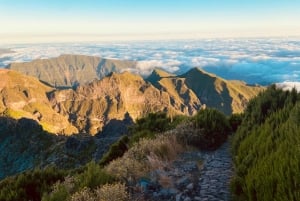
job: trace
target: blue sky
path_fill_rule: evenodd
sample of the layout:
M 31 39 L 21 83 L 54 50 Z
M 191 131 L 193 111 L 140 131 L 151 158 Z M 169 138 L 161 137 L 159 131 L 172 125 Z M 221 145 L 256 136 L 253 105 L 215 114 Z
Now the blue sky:
M 41 37 L 45 39 L 61 41 L 80 38 L 84 40 L 110 39 L 125 38 L 137 39 L 174 38 L 213 37 L 290 36 L 300 35 L 300 0 L 254 0 L 250 1 L 232 0 L 154 0 L 150 1 L 134 0 L 97 0 L 10 0 L 0 0 L 0 41 L 19 40 L 36 40 Z

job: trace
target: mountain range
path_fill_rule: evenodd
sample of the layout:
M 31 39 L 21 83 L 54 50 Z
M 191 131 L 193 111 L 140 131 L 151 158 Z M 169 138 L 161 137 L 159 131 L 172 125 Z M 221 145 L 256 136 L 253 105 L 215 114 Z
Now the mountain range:
M 0 71 L 2 81 L 0 85 L 0 115 L 18 119 L 24 117 L 35 120 L 47 131 L 51 133 L 70 135 L 70 134 L 83 133 L 94 135 L 99 134 L 112 120 L 123 121 L 127 114 L 133 120 L 144 116 L 150 112 L 166 111 L 169 115 L 194 115 L 200 108 L 211 107 L 216 108 L 226 114 L 239 113 L 243 111 L 249 100 L 265 88 L 258 86 L 250 86 L 240 81 L 229 81 L 206 72 L 198 68 L 194 68 L 181 75 L 174 75 L 159 69 L 153 70 L 152 74 L 146 78 L 141 77 L 126 70 L 135 66 L 137 62 L 104 59 L 96 57 L 77 55 L 63 55 L 57 58 L 47 59 L 41 59 L 26 63 L 12 63 L 7 68 Z
M 265 87 L 255 86 L 249 86 L 245 83 L 240 81 L 229 81 L 206 72 L 198 68 L 194 68 L 181 75 L 175 75 L 159 69 L 154 69 L 150 75 L 146 77 L 126 71 L 128 69 L 133 69 L 137 62 L 102 59 L 95 57 L 76 55 L 64 55 L 57 58 L 38 60 L 26 63 L 12 63 L 5 69 L 0 69 L 0 150 L 0 178 L 38 167 L 42 168 L 52 164 L 64 168 L 70 168 L 77 167 L 91 160 L 99 160 L 108 149 L 111 144 L 115 142 L 127 131 L 127 127 L 136 120 L 147 115 L 148 113 L 165 111 L 170 117 L 177 115 L 186 115 L 191 116 L 201 109 L 208 107 L 216 108 L 228 115 L 232 113 L 238 113 L 242 112 L 251 98 L 263 91 Z
M 45 59 L 39 59 L 28 62 L 12 63 L 7 66 L 8 69 L 15 70 L 21 72 L 26 75 L 34 76 L 52 86 L 58 88 L 72 87 L 89 83 L 95 79 L 101 79 L 107 75 L 111 72 L 120 72 L 125 70 L 129 68 L 135 68 L 137 64 L 135 61 L 130 61 L 100 58 L 101 57 L 78 55 L 69 55 L 65 54 L 55 58 Z

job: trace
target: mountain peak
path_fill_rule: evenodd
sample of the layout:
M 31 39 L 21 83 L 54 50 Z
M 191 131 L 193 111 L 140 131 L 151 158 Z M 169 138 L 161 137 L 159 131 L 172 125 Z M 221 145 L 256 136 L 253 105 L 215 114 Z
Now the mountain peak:
M 150 75 L 146 80 L 152 83 L 152 84 L 155 83 L 161 79 L 167 77 L 172 77 L 176 75 L 167 72 L 162 69 L 158 68 L 155 68 Z
M 161 77 L 170 77 L 175 76 L 175 75 L 168 72 L 160 68 L 155 68 L 152 73 L 154 73 Z
M 190 76 L 194 76 L 198 75 L 197 76 L 201 75 L 206 76 L 213 78 L 218 78 L 222 79 L 219 77 L 218 77 L 214 74 L 207 72 L 204 70 L 198 67 L 193 67 L 195 68 L 192 68 L 181 76 L 183 77 Z

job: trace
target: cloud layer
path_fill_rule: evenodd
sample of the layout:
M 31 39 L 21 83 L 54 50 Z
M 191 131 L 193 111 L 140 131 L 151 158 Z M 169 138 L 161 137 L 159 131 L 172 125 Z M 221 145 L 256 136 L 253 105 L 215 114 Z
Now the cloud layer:
M 0 54 L 0 67 L 3 67 L 12 62 L 29 61 L 34 59 L 55 57 L 64 54 L 80 54 L 97 56 L 109 58 L 132 60 L 138 61 L 138 69 L 131 69 L 134 71 L 138 70 L 140 74 L 145 75 L 149 74 L 154 67 L 159 67 L 173 73 L 181 73 L 193 67 L 199 67 L 223 77 L 227 79 L 236 79 L 243 80 L 251 85 L 256 83 L 265 85 L 270 83 L 295 82 L 300 82 L 300 40 L 296 39 L 234 39 L 228 40 L 222 39 L 213 39 L 215 40 L 177 41 L 160 41 L 138 42 L 110 43 L 89 43 L 67 44 L 54 44 L 14 45 L 3 47 L 12 49 L 16 53 Z

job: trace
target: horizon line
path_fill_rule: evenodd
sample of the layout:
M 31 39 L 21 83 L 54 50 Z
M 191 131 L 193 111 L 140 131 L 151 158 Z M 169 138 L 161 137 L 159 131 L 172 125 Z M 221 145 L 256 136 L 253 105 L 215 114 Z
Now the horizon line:
M 131 42 L 146 41 L 163 41 L 186 40 L 195 40 L 232 39 L 272 39 L 295 38 L 300 39 L 300 33 L 290 34 L 265 34 L 261 33 L 253 34 L 231 34 L 225 33 L 221 35 L 212 33 L 208 34 L 198 33 L 178 33 L 172 34 L 168 33 L 156 34 L 153 33 L 145 34 L 86 34 L 65 33 L 61 34 L 14 34 L 0 33 L 0 45 L 17 44 L 34 44 L 41 43 L 45 44 L 56 43 L 73 43 L 114 42 L 126 42 L 133 41 Z

